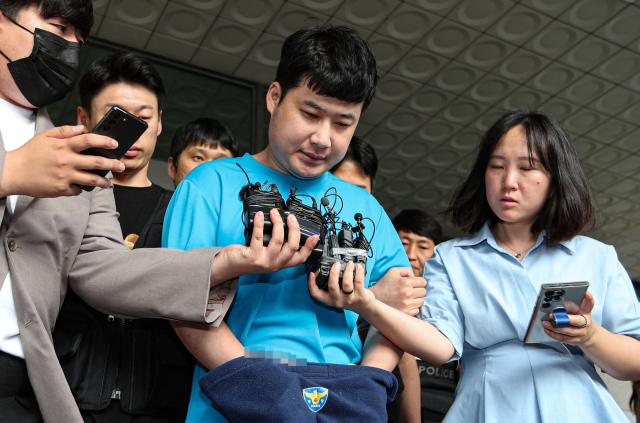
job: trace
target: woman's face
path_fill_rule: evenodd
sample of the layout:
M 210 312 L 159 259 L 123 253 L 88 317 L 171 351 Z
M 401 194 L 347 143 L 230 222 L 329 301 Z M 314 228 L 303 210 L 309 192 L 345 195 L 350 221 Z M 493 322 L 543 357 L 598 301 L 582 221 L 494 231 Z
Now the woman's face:
M 498 218 L 506 223 L 524 223 L 532 225 L 537 218 L 548 197 L 551 180 L 549 173 L 542 166 L 534 150 L 533 154 L 534 162 L 530 164 L 528 154 L 526 132 L 522 124 L 512 128 L 501 138 L 491 156 L 485 174 L 486 195 L 489 205 Z

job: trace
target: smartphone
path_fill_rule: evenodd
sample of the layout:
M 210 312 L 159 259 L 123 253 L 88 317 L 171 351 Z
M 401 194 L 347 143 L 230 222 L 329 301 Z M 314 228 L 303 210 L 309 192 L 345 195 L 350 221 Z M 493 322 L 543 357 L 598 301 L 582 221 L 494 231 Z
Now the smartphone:
M 91 155 L 120 160 L 125 154 L 129 150 L 148 128 L 148 124 L 144 121 L 117 106 L 113 106 L 90 133 L 107 136 L 118 141 L 118 147 L 114 149 L 94 148 L 90 148 L 81 152 L 82 154 Z M 110 171 L 104 170 L 100 170 L 92 169 L 87 171 L 104 177 Z M 95 187 L 91 186 L 77 185 L 85 191 L 91 191 Z
M 530 321 L 525 338 L 525 343 L 557 342 L 545 334 L 542 321 L 550 321 L 550 314 L 558 310 L 562 315 L 562 309 L 568 314 L 577 314 L 580 308 L 580 306 L 589 286 L 589 282 L 583 281 L 581 282 L 572 282 L 549 284 L 542 284 Z

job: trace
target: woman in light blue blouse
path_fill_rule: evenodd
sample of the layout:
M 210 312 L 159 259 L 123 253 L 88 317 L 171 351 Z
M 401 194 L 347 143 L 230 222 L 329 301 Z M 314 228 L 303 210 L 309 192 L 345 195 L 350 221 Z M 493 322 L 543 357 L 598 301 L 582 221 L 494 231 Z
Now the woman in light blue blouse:
M 418 321 L 381 304 L 364 286 L 362 271 L 356 271 L 354 294 L 347 295 L 352 282 L 346 275 L 341 292 L 334 275 L 329 292 L 321 292 L 310 282 L 311 294 L 321 301 L 358 312 L 391 341 L 407 352 L 435 364 L 461 358 L 463 372 L 456 394 L 456 400 L 444 422 L 565 422 L 628 422 L 594 368 L 594 364 L 619 380 L 640 380 L 640 308 L 629 277 L 617 258 L 614 248 L 578 234 L 591 225 L 596 213 L 594 200 L 574 149 L 567 135 L 555 119 L 540 111 L 513 111 L 503 116 L 484 134 L 476 162 L 467 179 L 458 190 L 447 212 L 456 227 L 473 235 L 440 244 L 424 269 L 428 292 Z M 569 315 L 571 326 L 557 330 L 565 335 L 551 332 L 548 322 L 542 323 L 553 342 L 538 344 L 524 344 L 524 338 L 541 283 L 588 281 L 590 286 L 577 315 Z

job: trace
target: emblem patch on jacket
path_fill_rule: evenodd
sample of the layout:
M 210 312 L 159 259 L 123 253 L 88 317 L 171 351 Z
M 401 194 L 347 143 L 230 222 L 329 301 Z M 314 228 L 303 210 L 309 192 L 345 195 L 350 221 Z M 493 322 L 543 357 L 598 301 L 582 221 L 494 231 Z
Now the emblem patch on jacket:
M 328 398 L 328 389 L 320 387 L 312 387 L 303 389 L 303 397 L 308 407 L 314 412 L 318 412 L 325 405 Z

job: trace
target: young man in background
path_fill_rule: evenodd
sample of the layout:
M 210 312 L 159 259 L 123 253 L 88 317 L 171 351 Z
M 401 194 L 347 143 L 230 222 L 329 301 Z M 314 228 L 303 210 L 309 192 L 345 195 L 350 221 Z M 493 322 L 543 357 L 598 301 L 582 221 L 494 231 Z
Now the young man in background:
M 175 188 L 189 172 L 202 163 L 223 158 L 232 158 L 238 156 L 238 142 L 228 128 L 217 120 L 209 118 L 197 118 L 177 129 L 172 140 L 170 150 L 170 156 L 168 160 L 168 174 L 174 181 Z

